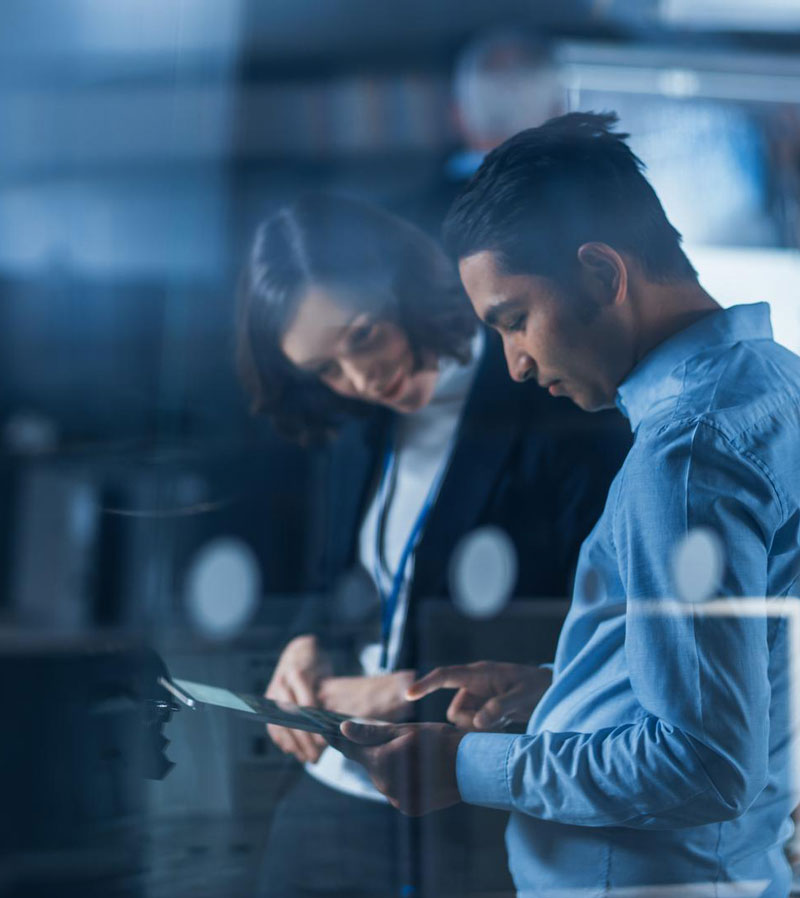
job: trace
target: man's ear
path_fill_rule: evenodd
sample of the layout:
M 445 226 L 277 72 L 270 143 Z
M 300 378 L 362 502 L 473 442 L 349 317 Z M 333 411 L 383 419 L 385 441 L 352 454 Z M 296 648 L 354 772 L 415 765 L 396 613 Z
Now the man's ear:
M 599 242 L 591 242 L 580 245 L 577 255 L 583 282 L 596 301 L 605 306 L 623 302 L 627 294 L 628 280 L 627 267 L 622 257 L 609 245 Z

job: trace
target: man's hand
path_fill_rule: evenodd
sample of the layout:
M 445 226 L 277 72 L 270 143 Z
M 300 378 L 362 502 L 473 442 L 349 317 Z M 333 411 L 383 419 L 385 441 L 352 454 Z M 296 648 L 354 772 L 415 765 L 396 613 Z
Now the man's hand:
M 456 804 L 461 801 L 456 778 L 456 757 L 459 743 L 466 733 L 446 724 L 384 724 L 376 722 L 350 720 L 341 725 L 342 738 L 333 743 L 346 755 L 364 766 L 377 789 L 387 797 L 392 805 L 406 815 L 418 816 Z
M 414 670 L 405 670 L 382 675 L 370 676 L 330 677 L 321 681 L 318 691 L 318 696 L 321 706 L 325 709 L 356 717 L 395 721 L 407 720 L 414 705 L 405 698 L 407 690 L 415 680 Z
M 531 665 L 481 661 L 472 664 L 437 668 L 411 686 L 405 696 L 413 702 L 441 688 L 454 688 L 458 690 L 447 710 L 447 719 L 463 730 L 501 731 L 511 729 L 524 729 L 533 710 L 552 681 L 552 673 L 549 669 Z
M 319 707 L 318 690 L 320 681 L 331 673 L 331 666 L 325 654 L 318 646 L 316 637 L 312 635 L 301 635 L 289 642 L 282 653 L 265 694 L 265 698 L 311 707 Z M 267 728 L 268 734 L 277 747 L 285 753 L 290 754 L 302 762 L 316 763 L 327 743 L 320 735 L 269 724 Z

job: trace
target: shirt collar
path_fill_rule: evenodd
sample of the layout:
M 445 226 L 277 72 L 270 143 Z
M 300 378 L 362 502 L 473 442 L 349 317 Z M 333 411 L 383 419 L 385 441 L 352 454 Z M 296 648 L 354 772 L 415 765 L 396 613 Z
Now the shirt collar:
M 712 313 L 664 341 L 643 358 L 620 385 L 617 392 L 616 403 L 621 412 L 628 418 L 634 431 L 659 401 L 678 396 L 682 385 L 682 364 L 691 358 L 713 347 L 733 344 L 744 340 L 772 339 L 772 332 L 768 304 L 764 302 L 738 306 Z

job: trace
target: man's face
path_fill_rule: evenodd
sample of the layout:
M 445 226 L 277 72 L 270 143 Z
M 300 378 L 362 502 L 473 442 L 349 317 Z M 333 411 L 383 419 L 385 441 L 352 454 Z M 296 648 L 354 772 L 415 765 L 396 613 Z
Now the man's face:
M 599 305 L 589 295 L 571 296 L 560 294 L 553 280 L 531 275 L 505 274 L 493 252 L 482 251 L 460 260 L 459 269 L 463 284 L 478 317 L 501 334 L 510 376 L 519 382 L 533 377 L 554 396 L 567 396 L 584 410 L 596 410 L 613 405 L 617 386 L 622 378 L 621 355 L 625 356 L 620 328 L 616 322 L 613 305 Z

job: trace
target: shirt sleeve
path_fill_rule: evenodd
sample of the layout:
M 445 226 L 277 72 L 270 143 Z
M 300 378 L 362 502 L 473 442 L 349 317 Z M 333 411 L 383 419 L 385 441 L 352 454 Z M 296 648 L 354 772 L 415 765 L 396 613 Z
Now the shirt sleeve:
M 627 595 L 625 650 L 631 685 L 642 711 L 637 719 L 594 732 L 542 732 L 532 735 L 469 734 L 460 743 L 457 761 L 458 781 L 463 800 L 572 825 L 672 828 L 732 819 L 745 811 L 763 789 L 768 777 L 770 682 L 768 674 L 770 630 L 763 606 L 767 588 L 767 547 L 780 521 L 780 504 L 767 471 L 755 459 L 737 451 L 713 426 L 700 422 L 652 445 L 625 473 L 622 496 L 612 519 L 619 573 Z M 720 539 L 726 560 L 721 595 L 756 598 L 741 605 L 749 613 L 712 616 L 674 602 L 659 602 L 672 594 L 671 558 L 679 538 L 698 526 L 712 529 Z

